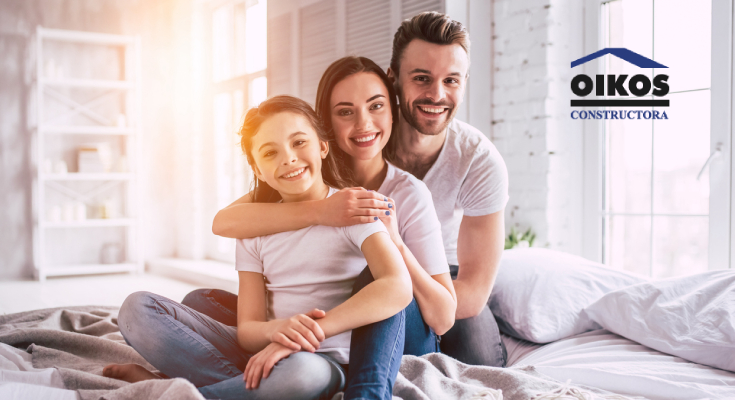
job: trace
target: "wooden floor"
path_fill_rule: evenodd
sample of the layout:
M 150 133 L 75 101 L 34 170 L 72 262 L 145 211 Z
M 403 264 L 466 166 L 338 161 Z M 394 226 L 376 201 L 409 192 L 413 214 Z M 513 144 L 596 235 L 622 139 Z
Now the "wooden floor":
M 186 294 L 199 286 L 158 275 L 148 274 L 112 274 L 104 275 L 77 277 L 49 278 L 45 282 L 31 281 L 0 281 L 0 314 L 8 314 L 35 309 L 79 305 L 99 305 L 120 306 L 128 295 L 137 291 L 150 291 L 167 297 L 180 302 Z

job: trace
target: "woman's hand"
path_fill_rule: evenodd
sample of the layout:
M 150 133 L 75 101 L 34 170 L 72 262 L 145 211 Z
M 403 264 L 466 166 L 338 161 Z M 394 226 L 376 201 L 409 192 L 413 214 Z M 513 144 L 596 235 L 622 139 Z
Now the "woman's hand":
M 246 383 L 246 389 L 257 389 L 261 379 L 267 379 L 275 364 L 282 359 L 286 358 L 297 351 L 288 348 L 278 343 L 272 343 L 249 359 L 248 363 L 244 372 L 243 378 Z
M 271 342 L 279 344 L 294 351 L 305 350 L 305 351 L 314 352 L 319 348 L 319 343 L 325 339 L 325 335 L 319 324 L 315 322 L 315 319 L 323 318 L 326 314 L 323 310 L 315 309 L 306 314 L 297 314 L 287 319 L 277 320 L 273 321 L 273 327 L 268 336 Z
M 320 225 L 340 227 L 364 223 L 370 223 L 376 221 L 381 215 L 390 210 L 386 197 L 374 191 L 370 191 L 360 187 L 352 187 L 343 189 L 322 201 L 322 209 L 318 217 Z
M 391 198 L 387 198 L 388 210 L 384 211 L 380 217 L 380 220 L 383 222 L 387 229 L 391 239 L 396 246 L 400 248 L 403 244 L 403 242 L 399 232 L 397 218 L 397 212 L 394 200 Z

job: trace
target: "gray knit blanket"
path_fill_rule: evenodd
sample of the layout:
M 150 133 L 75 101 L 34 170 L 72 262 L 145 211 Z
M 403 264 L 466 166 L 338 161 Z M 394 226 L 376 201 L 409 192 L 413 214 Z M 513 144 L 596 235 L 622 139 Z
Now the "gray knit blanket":
M 37 310 L 0 316 L 0 342 L 31 353 L 33 368 L 57 368 L 67 390 L 76 390 L 81 400 L 103 399 L 172 400 L 203 399 L 194 386 L 184 379 L 152 380 L 132 384 L 102 376 L 103 367 L 112 363 L 137 363 L 149 369 L 154 370 L 135 350 L 126 344 L 117 326 L 117 307 L 85 306 Z M 425 400 L 448 399 L 492 399 L 523 400 L 532 399 L 542 393 L 552 392 L 562 386 L 559 382 L 538 373 L 532 367 L 514 368 L 498 368 L 469 366 L 442 354 L 432 354 L 421 357 L 404 356 L 394 390 L 394 399 L 418 399 Z M 590 388 L 584 389 L 605 397 L 607 392 Z

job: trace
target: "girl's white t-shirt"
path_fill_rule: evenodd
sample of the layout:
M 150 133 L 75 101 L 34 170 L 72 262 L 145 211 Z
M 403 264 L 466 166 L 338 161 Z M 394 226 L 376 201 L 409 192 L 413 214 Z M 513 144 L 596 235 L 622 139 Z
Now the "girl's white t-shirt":
M 236 270 L 263 273 L 267 292 L 267 320 L 282 319 L 308 312 L 315 308 L 328 311 L 341 304 L 350 297 L 356 279 L 367 264 L 360 247 L 366 238 L 378 232 L 388 233 L 383 223 L 378 221 L 372 223 L 355 225 L 347 227 L 333 227 L 317 225 L 297 230 L 248 239 L 237 240 L 236 251 Z M 317 351 L 325 353 L 343 364 L 348 364 L 351 331 L 325 339 Z M 338 190 L 330 188 L 329 197 Z
M 413 175 L 388 163 L 388 169 L 385 179 L 377 192 L 393 199 L 395 203 L 397 211 L 399 233 L 404 242 L 422 267 L 430 275 L 436 275 L 449 272 L 442 234 L 442 228 L 432 201 L 432 195 L 425 183 L 418 179 Z

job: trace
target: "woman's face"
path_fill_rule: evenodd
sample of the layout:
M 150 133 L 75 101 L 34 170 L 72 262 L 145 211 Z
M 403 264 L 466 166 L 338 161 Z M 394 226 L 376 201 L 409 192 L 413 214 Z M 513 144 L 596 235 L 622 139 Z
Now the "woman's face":
M 361 72 L 349 76 L 335 85 L 330 100 L 332 126 L 338 146 L 353 158 L 359 160 L 370 160 L 382 155 L 381 151 L 387 143 L 391 134 L 392 122 L 392 117 L 388 91 L 383 82 L 377 74 L 369 72 Z
M 315 182 L 322 182 L 321 168 L 322 162 L 328 152 L 328 146 L 326 142 L 320 141 L 314 129 L 308 119 L 298 113 L 288 112 L 280 112 L 264 121 L 252 139 L 252 155 L 255 162 L 254 170 L 257 177 L 279 192 L 286 201 L 289 195 L 297 196 L 306 193 L 313 187 Z

